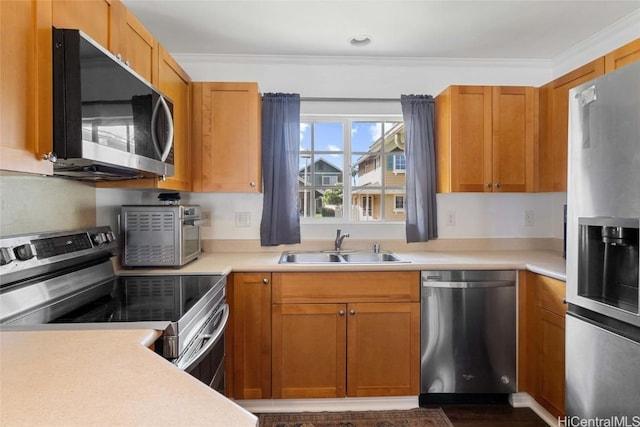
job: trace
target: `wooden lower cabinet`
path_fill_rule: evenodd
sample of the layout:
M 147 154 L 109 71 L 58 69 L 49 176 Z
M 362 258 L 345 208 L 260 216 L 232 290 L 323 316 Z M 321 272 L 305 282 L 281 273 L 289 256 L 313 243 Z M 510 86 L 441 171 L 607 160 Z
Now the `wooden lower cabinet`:
M 273 398 L 281 398 L 344 397 L 346 389 L 346 312 L 347 308 L 345 304 L 283 304 L 273 306 L 272 312 L 273 330 L 272 364 Z
M 521 271 L 519 277 L 519 335 L 519 391 L 527 392 L 548 411 L 554 416 L 563 416 L 565 404 L 565 321 L 566 305 L 563 301 L 566 287 L 564 282 L 534 273 Z
M 273 274 L 272 339 L 272 398 L 352 397 L 414 395 L 419 394 L 420 313 L 418 272 L 374 273 L 293 273 Z M 322 288 L 333 290 L 324 293 Z
M 233 273 L 230 277 L 227 287 L 231 316 L 231 323 L 227 333 L 227 395 L 239 399 L 263 399 L 271 397 L 271 273 L 255 273 Z
M 565 391 L 565 318 L 542 307 L 536 307 L 536 312 L 539 344 L 538 357 L 537 400 L 554 416 L 564 415 Z

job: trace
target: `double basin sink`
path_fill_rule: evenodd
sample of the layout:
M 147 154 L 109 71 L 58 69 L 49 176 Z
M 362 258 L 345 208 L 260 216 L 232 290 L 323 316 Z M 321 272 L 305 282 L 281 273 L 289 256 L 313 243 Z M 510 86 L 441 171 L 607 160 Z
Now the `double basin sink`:
M 334 251 L 318 251 L 316 252 L 284 252 L 280 258 L 279 263 L 282 264 L 329 264 L 340 263 L 363 264 L 409 263 L 409 261 L 404 260 L 394 253 L 383 251 L 379 252 L 367 251 L 340 252 Z

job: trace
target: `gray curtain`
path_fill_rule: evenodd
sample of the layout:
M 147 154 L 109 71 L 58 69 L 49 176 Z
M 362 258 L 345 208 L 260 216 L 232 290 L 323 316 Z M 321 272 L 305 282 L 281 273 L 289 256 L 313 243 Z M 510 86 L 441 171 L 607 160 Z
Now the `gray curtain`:
M 261 246 L 267 246 L 300 243 L 300 226 L 299 213 L 297 205 L 298 193 L 298 171 L 300 136 L 300 94 L 290 94 L 268 93 L 263 95 L 262 102 L 262 167 L 264 200 L 261 227 Z
M 435 150 L 434 134 L 435 106 L 433 97 L 428 95 L 401 95 L 401 102 L 405 131 L 406 179 L 406 198 L 405 202 L 406 224 L 406 242 L 423 242 L 437 237 Z

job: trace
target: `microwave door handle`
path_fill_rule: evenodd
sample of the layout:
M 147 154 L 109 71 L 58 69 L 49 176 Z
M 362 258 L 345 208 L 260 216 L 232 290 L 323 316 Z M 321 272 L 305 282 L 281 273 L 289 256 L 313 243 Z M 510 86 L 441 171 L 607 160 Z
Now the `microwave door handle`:
M 160 152 L 156 129 L 158 114 L 160 105 L 160 101 L 163 97 L 161 95 L 156 102 L 152 113 L 151 124 L 151 132 L 153 147 L 158 158 L 162 159 L 162 153 Z
M 163 96 L 160 96 L 159 100 L 162 105 L 165 114 L 168 121 L 167 143 L 162 154 L 161 159 L 164 163 L 166 161 L 173 146 L 174 130 L 173 118 L 170 110 Z
M 158 156 L 162 162 L 166 161 L 173 145 L 174 127 L 171 112 L 163 96 L 159 96 L 158 101 L 157 101 L 152 114 L 151 127 L 151 132 L 154 148 Z M 157 119 L 160 106 L 162 106 L 167 119 L 168 119 L 167 143 L 163 151 L 161 152 L 156 130 Z

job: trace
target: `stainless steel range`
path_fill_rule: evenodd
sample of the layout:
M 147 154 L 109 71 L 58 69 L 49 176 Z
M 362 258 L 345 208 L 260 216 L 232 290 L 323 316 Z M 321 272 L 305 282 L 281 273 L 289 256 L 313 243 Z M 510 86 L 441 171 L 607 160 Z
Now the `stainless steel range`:
M 224 392 L 224 332 L 229 314 L 225 290 L 226 278 L 220 275 L 182 275 L 178 274 L 162 275 L 115 275 L 111 257 L 116 253 L 118 246 L 115 236 L 109 227 L 15 236 L 0 239 L 0 329 L 45 329 L 78 328 L 84 329 L 145 328 L 164 331 L 162 337 L 156 343 L 154 350 L 178 366 L 219 391 Z

